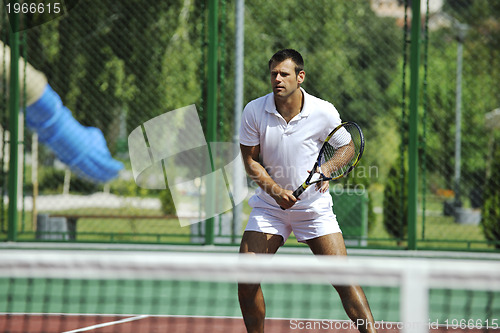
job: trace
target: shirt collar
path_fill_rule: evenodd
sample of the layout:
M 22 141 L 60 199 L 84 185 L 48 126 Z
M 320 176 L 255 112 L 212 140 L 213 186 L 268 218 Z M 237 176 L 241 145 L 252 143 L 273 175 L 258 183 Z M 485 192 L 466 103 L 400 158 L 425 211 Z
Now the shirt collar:
M 308 102 L 310 98 L 310 96 L 302 87 L 300 88 L 303 93 L 304 98 L 303 105 L 301 112 L 299 114 L 300 117 L 305 117 L 309 116 L 310 113 L 309 104 Z M 265 106 L 265 111 L 266 111 L 273 114 L 277 114 L 279 115 L 278 111 L 277 111 L 274 99 L 274 93 L 270 93 L 267 98 Z

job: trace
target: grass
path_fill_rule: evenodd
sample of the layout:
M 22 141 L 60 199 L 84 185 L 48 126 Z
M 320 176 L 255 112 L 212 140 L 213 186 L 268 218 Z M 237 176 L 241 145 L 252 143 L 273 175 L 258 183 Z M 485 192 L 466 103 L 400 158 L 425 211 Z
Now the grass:
M 189 227 L 180 227 L 178 219 L 136 218 L 128 218 L 131 216 L 159 216 L 164 215 L 159 211 L 133 208 L 119 209 L 88 209 L 75 209 L 52 212 L 48 214 L 91 215 L 125 216 L 122 218 L 80 218 L 77 223 L 77 241 L 114 242 L 155 243 L 186 243 L 190 241 L 191 232 Z M 19 214 L 18 232 L 20 241 L 28 241 L 36 239 L 36 229 L 33 223 L 33 219 L 30 213 L 26 213 L 23 217 Z
M 483 233 L 480 225 L 471 225 L 459 224 L 455 222 L 454 217 L 442 215 L 443 207 L 445 201 L 451 199 L 431 194 L 430 194 L 425 197 L 425 207 L 426 217 L 419 213 L 417 228 L 417 240 L 419 248 L 447 249 L 478 250 L 494 250 L 493 246 L 488 245 Z M 369 231 L 368 238 L 374 240 L 369 242 L 369 246 L 396 246 L 398 242 L 392 239 L 385 229 L 383 223 L 383 214 L 379 212 L 375 214 L 376 217 Z M 382 207 L 383 203 L 383 187 L 376 184 L 370 188 L 374 207 Z M 403 242 L 400 246 L 405 247 L 407 242 Z M 420 197 L 420 205 L 422 201 Z
M 181 227 L 177 219 L 163 219 L 129 218 L 125 216 L 157 216 L 162 215 L 162 211 L 128 207 L 123 209 L 96 209 L 90 208 L 59 211 L 49 213 L 56 214 L 72 214 L 124 216 L 123 218 L 80 218 L 77 224 L 77 241 L 86 242 L 148 243 L 164 243 L 183 244 L 191 242 L 191 230 L 189 226 Z M 425 220 L 419 215 L 417 235 L 418 248 L 473 250 L 493 250 L 494 248 L 488 245 L 479 225 L 463 225 L 455 223 L 453 217 L 443 216 L 438 211 L 442 209 L 444 199 L 430 195 L 426 198 L 426 210 L 433 213 L 425 216 Z M 383 214 L 376 208 L 375 219 L 371 221 L 368 236 L 368 247 L 377 248 L 406 248 L 406 242 L 399 242 L 391 237 L 384 228 L 383 221 Z M 36 240 L 36 231 L 33 225 L 31 213 L 27 211 L 25 214 L 19 213 L 18 236 L 18 241 L 31 241 Z M 383 200 L 381 190 L 375 185 L 370 189 L 374 207 L 381 207 Z M 292 235 L 287 242 L 287 246 L 301 246 Z M 243 215 L 249 216 L 251 209 L 246 201 L 243 206 Z M 0 232 L 0 239 L 7 239 L 6 230 Z M 242 223 L 244 228 L 246 224 L 246 220 Z

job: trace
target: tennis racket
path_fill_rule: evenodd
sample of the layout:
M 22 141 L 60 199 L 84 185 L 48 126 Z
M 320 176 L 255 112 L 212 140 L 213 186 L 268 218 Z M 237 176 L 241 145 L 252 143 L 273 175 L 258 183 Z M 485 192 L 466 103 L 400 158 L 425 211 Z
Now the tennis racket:
M 319 153 L 318 157 L 305 182 L 292 193 L 297 199 L 310 185 L 321 182 L 339 179 L 349 174 L 355 167 L 358 163 L 364 151 L 364 137 L 361 128 L 354 122 L 349 121 L 342 123 L 331 132 L 325 140 Z M 313 179 L 314 174 L 318 175 L 318 178 Z

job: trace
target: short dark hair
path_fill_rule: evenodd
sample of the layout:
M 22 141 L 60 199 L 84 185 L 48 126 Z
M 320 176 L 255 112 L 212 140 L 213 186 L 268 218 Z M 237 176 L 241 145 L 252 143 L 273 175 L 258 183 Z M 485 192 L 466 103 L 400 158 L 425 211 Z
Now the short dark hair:
M 273 55 L 269 61 L 269 68 L 271 68 L 271 64 L 275 61 L 279 63 L 284 61 L 288 59 L 291 59 L 295 64 L 295 71 L 297 76 L 301 71 L 305 70 L 304 69 L 304 61 L 300 53 L 297 51 L 293 49 L 284 49 L 277 52 Z

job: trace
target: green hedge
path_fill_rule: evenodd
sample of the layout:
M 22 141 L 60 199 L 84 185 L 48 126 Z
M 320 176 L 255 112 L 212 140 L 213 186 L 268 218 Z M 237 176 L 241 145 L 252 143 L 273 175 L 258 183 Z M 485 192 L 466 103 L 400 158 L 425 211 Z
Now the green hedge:
M 403 170 L 402 170 L 399 158 L 397 163 L 391 167 L 387 178 L 387 182 L 384 190 L 383 213 L 383 220 L 386 231 L 393 237 L 400 241 L 406 237 L 408 224 L 407 221 L 408 204 L 407 195 L 407 186 L 405 186 L 405 178 L 406 172 L 403 166 Z
M 482 214 L 482 219 L 481 223 L 485 237 L 490 241 L 495 242 L 495 247 L 500 250 L 500 188 L 498 185 L 500 182 L 500 155 L 498 142 L 497 141 L 493 150 L 495 152 L 490 169 L 491 173 L 486 185 L 484 202 Z

